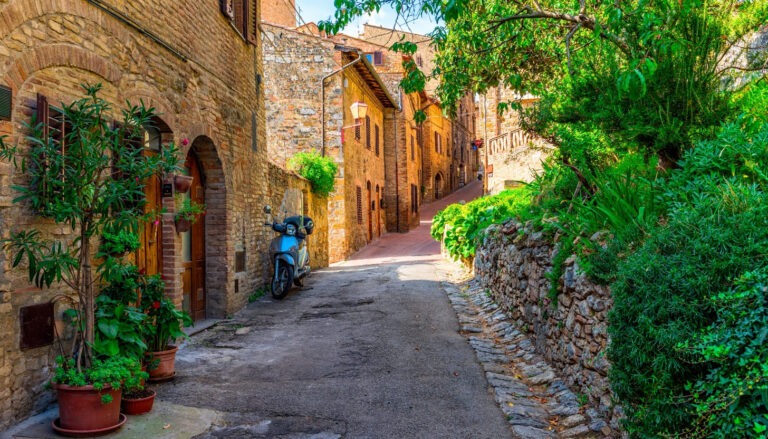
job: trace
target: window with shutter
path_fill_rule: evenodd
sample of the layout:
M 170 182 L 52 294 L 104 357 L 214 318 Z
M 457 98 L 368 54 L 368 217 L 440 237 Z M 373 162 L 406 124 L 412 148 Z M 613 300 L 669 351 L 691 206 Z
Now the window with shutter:
M 383 53 L 380 51 L 375 51 L 373 54 L 373 64 L 377 66 L 382 65 L 383 63 Z
M 435 132 L 434 135 L 434 144 L 435 152 L 439 153 L 440 152 L 439 147 L 438 136 L 439 136 L 437 132 Z
M 379 127 L 376 123 L 374 132 L 375 138 L 375 152 L 376 156 L 380 156 L 380 136 Z
M 362 190 L 360 186 L 356 186 L 356 198 L 357 204 L 356 202 L 357 212 L 357 222 L 358 224 L 362 224 L 363 220 L 362 197 Z
M 367 149 L 371 149 L 371 138 L 370 121 L 370 117 L 366 115 L 365 121 L 366 141 L 366 147 Z
M 361 127 L 359 123 L 356 123 L 355 126 L 355 139 L 359 141 L 361 138 Z
M 415 152 L 414 141 L 414 137 L 412 134 L 410 137 L 411 155 L 411 160 L 414 161 L 415 159 Z

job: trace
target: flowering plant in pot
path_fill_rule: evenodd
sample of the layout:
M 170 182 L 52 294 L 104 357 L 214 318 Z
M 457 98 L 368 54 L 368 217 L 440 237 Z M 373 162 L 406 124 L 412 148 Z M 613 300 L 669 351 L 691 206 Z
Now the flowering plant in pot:
M 144 278 L 142 289 L 141 306 L 148 318 L 144 326 L 145 341 L 147 345 L 147 355 L 149 359 L 148 369 L 151 380 L 161 380 L 173 377 L 175 373 L 174 365 L 177 348 L 172 343 L 187 336 L 181 328 L 193 325 L 191 317 L 185 312 L 176 308 L 174 302 L 163 295 L 164 285 L 158 274 Z
M 3 244 L 11 256 L 11 266 L 18 267 L 25 261 L 29 280 L 39 288 L 51 287 L 53 283 L 65 285 L 71 291 L 65 295 L 76 307 L 68 313 L 76 323 L 71 349 L 66 353 L 62 350 L 61 360 L 55 370 L 53 382 L 61 399 L 63 386 L 87 389 L 96 393 L 100 406 L 106 383 L 119 389 L 121 377 L 128 378 L 131 370 L 127 363 L 136 359 L 126 356 L 105 354 L 96 343 L 96 332 L 101 329 L 96 317 L 98 289 L 103 285 L 104 263 L 107 259 L 93 254 L 93 244 L 104 237 L 104 233 L 138 229 L 139 222 L 144 214 L 144 182 L 167 166 L 168 152 L 150 156 L 136 146 L 136 140 L 144 137 L 144 127 L 152 125 L 154 110 L 140 105 L 127 108 L 116 115 L 110 104 L 98 96 L 101 85 L 84 85 L 85 97 L 55 109 L 67 127 L 58 139 L 45 126 L 46 121 L 33 120 L 25 125 L 28 135 L 17 144 L 11 145 L 0 135 L 0 158 L 13 164 L 17 171 L 27 177 L 28 184 L 12 187 L 18 194 L 13 201 L 75 232 L 71 235 L 53 238 L 27 225 L 12 229 Z M 60 428 L 77 427 L 81 434 L 103 433 L 106 427 L 81 425 L 80 420 L 65 420 L 65 412 L 80 417 L 92 409 L 67 409 L 60 398 Z M 117 403 L 118 411 L 109 422 L 115 426 L 120 426 L 118 393 L 110 394 L 113 401 L 106 406 Z M 100 347 L 110 351 L 109 342 Z M 107 335 L 113 334 L 112 329 L 107 329 Z
M 176 202 L 176 212 L 174 217 L 177 231 L 182 232 L 189 230 L 190 226 L 198 220 L 201 214 L 205 214 L 206 206 L 191 199 L 191 198 L 182 196 L 177 193 Z

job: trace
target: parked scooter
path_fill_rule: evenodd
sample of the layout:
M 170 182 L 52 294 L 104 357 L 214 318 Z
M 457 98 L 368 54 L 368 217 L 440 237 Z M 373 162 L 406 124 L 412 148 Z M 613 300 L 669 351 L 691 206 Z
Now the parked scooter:
M 271 206 L 265 206 L 264 211 L 268 216 L 264 226 L 270 226 L 274 231 L 280 234 L 270 242 L 269 252 L 272 265 L 271 295 L 276 299 L 283 299 L 287 294 L 293 284 L 300 287 L 304 285 L 302 281 L 311 271 L 308 251 L 306 241 L 306 237 L 313 232 L 314 224 L 311 218 L 300 215 L 288 216 L 282 221 L 276 221 L 271 217 Z

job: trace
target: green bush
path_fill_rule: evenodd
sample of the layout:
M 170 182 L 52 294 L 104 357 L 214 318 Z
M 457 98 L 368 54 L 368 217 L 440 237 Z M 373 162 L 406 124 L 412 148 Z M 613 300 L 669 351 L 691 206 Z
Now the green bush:
M 768 145 L 768 124 L 756 133 L 746 134 L 734 123 L 725 126 L 715 140 L 701 143 L 684 156 L 681 169 L 674 172 L 666 186 L 662 201 L 669 209 L 662 223 L 652 230 L 639 248 L 617 264 L 616 280 L 612 285 L 614 307 L 609 316 L 611 341 L 609 356 L 611 361 L 610 380 L 628 415 L 626 426 L 632 436 L 643 437 L 676 436 L 689 432 L 696 408 L 689 383 L 699 382 L 712 372 L 713 364 L 696 360 L 679 348 L 680 344 L 698 337 L 700 332 L 715 322 L 718 310 L 709 299 L 712 291 L 728 291 L 742 274 L 765 267 L 768 250 L 768 207 L 764 176 L 768 171 L 768 161 L 765 156 Z
M 465 204 L 454 204 L 441 211 L 434 217 L 431 232 L 432 237 L 437 240 L 443 240 L 446 249 L 452 257 L 459 259 L 467 259 L 474 256 L 477 243 L 483 232 L 489 225 L 501 223 L 513 217 L 528 218 L 527 210 L 531 204 L 532 192 L 526 185 L 518 188 L 503 191 L 497 195 L 483 197 Z
M 690 342 L 681 342 L 677 347 L 696 361 L 712 366 L 707 375 L 685 387 L 693 396 L 693 410 L 694 420 L 690 436 L 704 438 L 742 438 L 765 437 L 768 433 L 768 345 L 768 270 L 763 269 L 746 273 L 737 280 L 733 289 L 713 295 L 708 299 L 711 307 L 717 310 L 717 321 Z
M 339 168 L 332 158 L 320 156 L 315 150 L 310 152 L 301 152 L 294 155 L 289 161 L 289 167 L 297 172 L 310 182 L 312 192 L 323 197 L 327 196 L 334 190 L 335 178 Z

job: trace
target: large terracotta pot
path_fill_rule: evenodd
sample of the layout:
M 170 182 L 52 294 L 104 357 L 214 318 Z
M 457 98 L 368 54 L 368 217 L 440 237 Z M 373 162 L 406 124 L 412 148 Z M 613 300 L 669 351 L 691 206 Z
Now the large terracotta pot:
M 191 176 L 183 175 L 179 174 L 174 176 L 174 182 L 175 188 L 177 192 L 183 193 L 187 192 L 190 188 L 193 181 L 193 177 Z
M 121 390 L 113 390 L 108 384 L 102 391 L 97 391 L 91 385 L 85 386 L 71 386 L 60 384 L 53 384 L 57 392 L 59 407 L 59 417 L 58 424 L 61 428 L 74 431 L 91 432 L 108 429 L 119 424 L 121 420 L 120 415 Z M 112 396 L 112 402 L 106 404 L 102 403 L 102 394 L 108 394 Z
M 149 380 L 152 381 L 157 381 L 172 378 L 175 374 L 175 357 L 179 347 L 173 346 L 169 346 L 169 349 L 164 351 L 147 353 L 149 368 L 148 366 Z M 155 363 L 159 361 L 159 363 L 155 368 Z
M 152 395 L 142 398 L 122 398 L 121 407 L 123 413 L 129 415 L 140 415 L 148 412 L 152 409 L 156 394 L 155 390 L 149 390 Z

